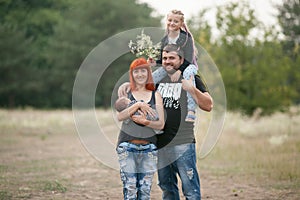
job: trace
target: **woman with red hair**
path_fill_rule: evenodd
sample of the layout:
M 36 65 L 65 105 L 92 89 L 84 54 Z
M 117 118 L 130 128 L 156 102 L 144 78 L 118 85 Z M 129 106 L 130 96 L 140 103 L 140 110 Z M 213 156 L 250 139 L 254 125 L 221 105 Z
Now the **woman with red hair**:
M 120 112 L 117 112 L 117 117 L 119 121 L 127 120 L 126 124 L 123 122 L 118 139 L 117 150 L 120 166 L 120 173 L 123 184 L 123 191 L 124 199 L 150 199 L 150 194 L 153 176 L 157 169 L 157 142 L 155 129 L 161 130 L 164 126 L 164 112 L 162 98 L 158 92 L 155 92 L 155 88 L 152 76 L 152 72 L 150 66 L 144 58 L 138 58 L 131 63 L 129 73 L 131 91 L 128 93 L 128 97 L 131 101 L 135 101 L 137 102 Z M 146 115 L 154 115 L 154 108 L 158 115 L 158 120 L 154 121 L 147 119 Z M 138 111 L 139 115 L 134 114 Z

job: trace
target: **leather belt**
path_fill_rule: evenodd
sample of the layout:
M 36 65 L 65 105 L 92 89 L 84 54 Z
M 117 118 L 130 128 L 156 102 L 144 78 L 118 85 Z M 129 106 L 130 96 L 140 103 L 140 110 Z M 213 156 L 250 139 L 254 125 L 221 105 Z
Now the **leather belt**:
M 145 145 L 150 143 L 150 142 L 145 140 L 141 140 L 133 139 L 135 140 L 131 140 L 128 142 L 135 144 L 140 144 Z

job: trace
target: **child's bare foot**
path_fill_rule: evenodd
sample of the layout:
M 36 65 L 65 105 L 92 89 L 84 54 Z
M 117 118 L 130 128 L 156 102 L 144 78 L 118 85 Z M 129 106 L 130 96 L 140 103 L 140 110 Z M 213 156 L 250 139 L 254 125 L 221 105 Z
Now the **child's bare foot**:
M 195 122 L 196 117 L 195 112 L 196 111 L 188 111 L 188 113 L 185 119 L 186 122 Z

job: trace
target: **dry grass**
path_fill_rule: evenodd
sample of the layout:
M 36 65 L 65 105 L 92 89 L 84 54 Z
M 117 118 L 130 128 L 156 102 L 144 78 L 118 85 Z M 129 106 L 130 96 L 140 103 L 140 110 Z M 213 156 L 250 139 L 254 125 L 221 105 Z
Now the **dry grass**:
M 76 131 L 72 111 L 68 110 L 52 110 L 48 111 L 34 110 L 0 110 L 0 133 L 1 137 L 0 146 L 0 199 L 14 199 L 18 198 L 29 199 L 120 199 L 121 191 L 121 185 L 117 171 L 111 170 L 93 159 L 80 145 Z M 222 135 L 213 151 L 204 159 L 199 159 L 199 166 L 202 178 L 203 192 L 207 199 L 224 199 L 228 190 L 223 188 L 230 188 L 227 200 L 239 196 L 242 199 L 264 199 L 264 194 L 271 199 L 272 195 L 281 199 L 296 199 L 300 197 L 299 187 L 300 183 L 300 113 L 299 108 L 294 108 L 288 113 L 279 113 L 266 117 L 247 117 L 237 113 L 227 113 Z M 112 113 L 106 110 L 97 110 L 96 114 L 99 124 L 112 144 L 116 142 L 118 127 Z M 205 132 L 209 124 L 210 114 L 201 113 L 200 133 Z M 243 194 L 247 197 L 246 190 L 251 194 L 257 193 L 261 198 L 246 197 L 242 198 Z M 160 195 L 156 186 L 153 198 L 158 199 Z M 202 133 L 197 136 L 199 144 L 203 138 Z M 262 188 L 258 192 L 248 188 Z
M 216 175 L 223 176 L 234 176 L 239 175 L 244 176 L 248 179 L 256 180 L 268 187 L 296 190 L 299 192 L 300 178 L 300 167 L 300 108 L 292 108 L 289 113 L 276 113 L 271 116 L 260 116 L 250 117 L 244 116 L 239 113 L 227 113 L 226 120 L 221 138 L 212 153 L 202 163 L 202 167 L 215 172 Z

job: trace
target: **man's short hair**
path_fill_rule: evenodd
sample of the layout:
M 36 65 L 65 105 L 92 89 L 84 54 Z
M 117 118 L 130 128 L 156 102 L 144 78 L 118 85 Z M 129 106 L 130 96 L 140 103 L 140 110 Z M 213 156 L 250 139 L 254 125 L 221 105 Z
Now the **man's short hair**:
M 163 49 L 163 51 L 168 52 L 166 53 L 171 52 L 176 52 L 179 57 L 180 55 L 180 58 L 184 58 L 184 53 L 180 46 L 179 46 L 175 44 L 170 44 L 166 45 Z

